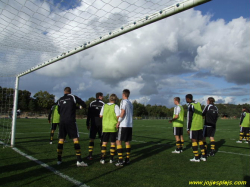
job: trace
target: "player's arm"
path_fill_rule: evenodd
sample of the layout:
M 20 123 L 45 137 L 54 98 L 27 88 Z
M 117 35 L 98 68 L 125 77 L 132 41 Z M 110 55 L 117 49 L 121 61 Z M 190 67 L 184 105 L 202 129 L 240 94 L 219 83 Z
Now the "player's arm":
M 192 123 L 193 109 L 193 105 L 189 105 L 188 109 L 187 118 L 187 131 L 189 134 L 191 127 Z
M 179 118 L 179 114 L 181 109 L 180 108 L 178 105 L 176 108 L 176 111 L 174 111 L 174 116 L 172 120 L 169 120 L 170 124 L 171 123 Z
M 210 105 L 205 105 L 207 106 L 203 109 L 202 116 L 205 116 L 208 110 L 208 106 Z
M 118 105 L 115 105 L 115 111 L 117 118 L 118 120 L 120 116 L 120 110 Z
M 53 107 L 52 107 L 49 113 L 48 118 L 49 124 L 50 122 L 53 109 Z
M 118 117 L 118 122 L 116 126 L 118 128 L 120 125 L 120 123 L 123 119 L 125 115 L 126 114 L 125 109 L 127 103 L 123 103 L 121 108 L 121 112 L 119 118 Z
M 244 119 L 245 115 L 244 111 L 241 115 L 240 122 L 239 126 L 240 125 L 241 128 L 241 125 Z
M 90 128 L 90 121 L 91 109 L 91 105 L 89 105 L 87 116 L 86 124 L 88 131 Z
M 86 108 L 86 104 L 83 100 L 76 96 L 75 95 L 76 103 L 77 103 L 83 107 L 81 108 Z
M 103 105 L 100 112 L 100 118 L 102 118 L 103 117 L 104 105 Z

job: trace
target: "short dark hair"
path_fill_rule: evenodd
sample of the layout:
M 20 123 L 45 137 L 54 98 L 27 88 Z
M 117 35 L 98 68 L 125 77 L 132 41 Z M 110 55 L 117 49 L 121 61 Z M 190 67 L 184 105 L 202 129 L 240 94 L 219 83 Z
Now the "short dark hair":
M 98 92 L 97 94 L 96 92 L 96 99 L 97 99 L 101 96 L 103 96 L 103 93 L 102 92 Z
M 186 97 L 187 98 L 191 99 L 192 101 L 193 99 L 193 95 L 191 94 L 187 94 Z
M 180 102 L 180 98 L 179 97 L 175 97 L 174 100 L 176 100 L 179 104 Z
M 69 87 L 65 87 L 64 91 L 68 93 L 71 93 L 71 88 Z
M 130 93 L 131 92 L 127 89 L 125 89 L 124 88 L 123 93 L 125 96 L 125 97 L 129 97 Z
M 242 109 L 243 109 L 247 112 L 249 113 L 249 109 L 246 107 L 242 107 Z
M 215 100 L 213 97 L 210 97 L 208 98 L 209 104 L 214 104 Z

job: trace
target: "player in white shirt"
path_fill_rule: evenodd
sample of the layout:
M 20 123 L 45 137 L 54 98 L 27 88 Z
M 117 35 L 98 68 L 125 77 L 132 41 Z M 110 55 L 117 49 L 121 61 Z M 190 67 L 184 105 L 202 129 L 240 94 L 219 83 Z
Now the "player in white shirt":
M 117 151 L 119 160 L 116 166 L 123 166 L 123 160 L 122 145 L 122 141 L 124 141 L 126 146 L 126 156 L 125 163 L 128 164 L 129 164 L 130 161 L 129 161 L 131 149 L 130 141 L 132 140 L 132 136 L 133 118 L 133 107 L 132 103 L 128 100 L 129 94 L 130 96 L 130 92 L 128 89 L 124 89 L 123 91 L 122 98 L 123 99 L 120 104 L 120 116 L 116 127 L 118 128 L 118 135 L 116 143 L 117 145 Z

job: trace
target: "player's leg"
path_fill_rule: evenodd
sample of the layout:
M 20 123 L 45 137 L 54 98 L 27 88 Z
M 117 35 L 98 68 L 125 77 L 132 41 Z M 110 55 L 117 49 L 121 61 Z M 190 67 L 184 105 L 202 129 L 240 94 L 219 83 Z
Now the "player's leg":
M 180 136 L 181 146 L 181 152 L 182 152 L 184 148 L 184 143 L 183 132 L 183 128 L 182 126 L 180 130 L 181 130 Z
M 116 164 L 116 166 L 123 166 L 123 154 L 122 143 L 122 139 L 123 127 L 119 127 L 118 130 L 117 135 L 117 139 L 116 143 L 117 147 L 118 161 Z
M 213 127 L 210 127 L 209 134 L 208 134 L 210 138 L 211 150 L 209 154 L 209 156 L 214 156 L 215 154 L 215 138 L 214 140 L 215 130 L 217 130 Z
M 178 128 L 177 127 L 173 127 L 173 132 L 175 137 L 176 143 L 176 148 L 173 152 L 172 150 L 172 153 L 180 153 L 180 146 L 181 142 L 180 141 L 180 137 L 178 132 Z
M 130 142 L 132 141 L 132 128 L 130 127 L 126 127 L 125 130 L 126 130 L 124 134 L 124 139 L 126 147 L 126 153 L 125 164 L 129 164 L 130 162 L 131 146 Z
M 192 162 L 200 162 L 198 150 L 198 144 L 197 140 L 198 142 L 197 137 L 198 139 L 197 135 L 197 131 L 190 131 L 190 138 L 192 142 L 192 148 L 194 156 L 194 158 L 189 160 Z
M 57 149 L 57 159 L 58 159 L 57 163 L 58 165 L 62 163 L 62 154 L 63 150 L 64 138 L 66 137 L 67 133 L 67 131 L 66 131 L 64 123 L 60 123 L 59 126 L 59 137 L 58 137 L 59 139 Z
M 244 136 L 244 127 L 241 127 L 240 130 L 240 134 L 238 142 L 237 140 L 236 143 L 242 143 L 242 140 Z
M 246 142 L 244 143 L 249 143 L 250 135 L 250 128 L 246 128 Z
M 52 123 L 51 127 L 50 140 L 50 144 L 52 144 L 53 140 L 54 133 L 58 124 L 56 123 Z
M 203 143 L 205 151 L 205 155 L 207 156 L 208 155 L 207 150 L 207 144 L 206 140 L 207 134 L 207 127 L 208 126 L 204 125 L 203 132 Z
M 89 150 L 89 156 L 88 154 L 87 159 L 91 160 L 93 159 L 92 154 L 93 156 L 94 143 L 95 137 L 96 139 L 97 130 L 96 125 L 93 123 L 92 123 L 90 128 L 90 132 L 89 137 L 90 138 L 89 143 L 89 148 L 88 146 Z
M 200 160 L 205 161 L 206 161 L 205 146 L 204 148 L 203 139 L 204 139 L 203 134 L 203 130 L 198 130 L 198 136 L 199 144 L 201 152 L 201 156 Z
M 114 159 L 115 151 L 115 144 L 117 136 L 115 132 L 114 133 L 110 133 L 111 144 L 110 147 L 110 163 L 113 163 Z
M 110 133 L 106 132 L 104 133 L 103 134 L 103 140 L 101 148 L 101 158 L 100 163 L 103 164 L 105 163 L 105 158 L 107 147 L 107 143 L 109 140 Z

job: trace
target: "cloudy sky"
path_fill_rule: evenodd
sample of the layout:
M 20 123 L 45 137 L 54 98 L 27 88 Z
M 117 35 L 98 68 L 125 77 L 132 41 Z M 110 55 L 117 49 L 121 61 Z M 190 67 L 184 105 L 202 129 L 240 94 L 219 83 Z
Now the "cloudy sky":
M 123 89 L 128 88 L 131 92 L 130 100 L 136 100 L 144 104 L 150 104 L 165 105 L 168 107 L 173 107 L 173 98 L 179 96 L 184 104 L 184 98 L 186 94 L 190 93 L 194 95 L 194 99 L 205 104 L 205 100 L 210 96 L 215 97 L 217 103 L 231 103 L 235 104 L 250 103 L 250 60 L 250 39 L 249 8 L 250 4 L 249 0 L 214 0 L 207 3 L 136 30 L 81 52 L 75 55 L 55 63 L 28 75 L 21 77 L 20 82 L 20 89 L 30 90 L 33 94 L 40 90 L 47 91 L 54 94 L 58 98 L 63 95 L 63 88 L 69 85 L 72 89 L 74 94 L 85 100 L 95 95 L 95 93 L 100 91 L 106 94 L 116 93 L 120 98 Z M 69 5 L 63 4 L 65 9 L 73 8 Z

